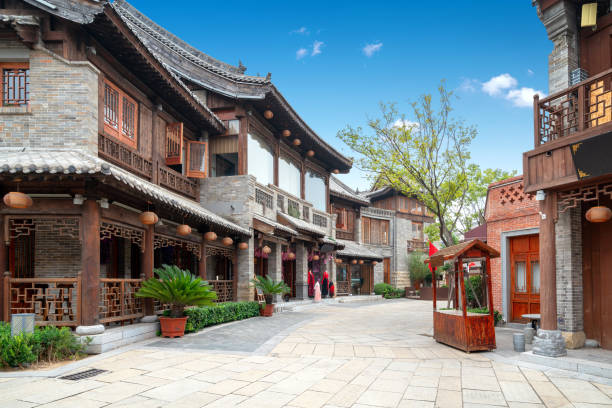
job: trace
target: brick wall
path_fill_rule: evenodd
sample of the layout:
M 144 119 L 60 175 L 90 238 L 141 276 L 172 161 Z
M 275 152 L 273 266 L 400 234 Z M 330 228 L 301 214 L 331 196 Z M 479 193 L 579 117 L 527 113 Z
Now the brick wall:
M 17 148 L 70 148 L 82 150 L 86 149 L 97 155 L 98 109 L 98 70 L 88 62 L 70 62 L 44 50 L 29 50 L 30 80 L 30 109 L 12 107 L 0 108 L 0 147 Z M 0 50 L 18 46 L 13 43 L 1 42 Z
M 58 231 L 50 231 L 38 230 L 35 235 L 35 277 L 48 278 L 76 277 L 81 268 L 81 242 L 76 238 L 72 238 L 65 236 L 59 236 Z
M 538 204 L 534 197 L 523 192 L 523 180 L 521 175 L 510 179 L 504 180 L 489 186 L 485 214 L 487 225 L 487 244 L 501 252 L 502 248 L 501 238 L 503 232 L 517 231 L 539 227 L 539 221 Z M 507 262 L 505 253 L 501 253 L 500 257 L 491 260 L 492 289 L 495 310 L 503 311 L 503 291 L 505 287 L 502 275 L 502 263 Z

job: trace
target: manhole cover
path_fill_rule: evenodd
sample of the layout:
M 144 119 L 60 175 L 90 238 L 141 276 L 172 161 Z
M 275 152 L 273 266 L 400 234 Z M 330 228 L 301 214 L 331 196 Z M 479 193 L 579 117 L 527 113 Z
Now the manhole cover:
M 93 377 L 98 375 L 107 371 L 108 370 L 96 369 L 90 369 L 81 372 L 60 377 L 60 379 L 73 380 L 75 380 L 74 381 Z

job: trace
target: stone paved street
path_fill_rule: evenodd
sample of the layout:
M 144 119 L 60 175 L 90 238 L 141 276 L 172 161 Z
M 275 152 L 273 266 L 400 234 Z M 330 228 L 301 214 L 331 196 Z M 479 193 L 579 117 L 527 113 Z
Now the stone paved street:
M 400 300 L 371 303 L 314 307 L 269 318 L 258 318 L 209 329 L 198 334 L 175 340 L 159 339 L 90 363 L 87 367 L 104 369 L 109 372 L 84 380 L 72 381 L 49 378 L 32 378 L 0 379 L 0 407 L 139 407 L 263 407 L 356 407 L 477 407 L 498 406 L 521 407 L 598 407 L 612 405 L 612 386 L 576 379 L 561 371 L 542 371 L 499 362 L 479 353 L 467 354 L 436 343 L 431 337 L 431 302 Z

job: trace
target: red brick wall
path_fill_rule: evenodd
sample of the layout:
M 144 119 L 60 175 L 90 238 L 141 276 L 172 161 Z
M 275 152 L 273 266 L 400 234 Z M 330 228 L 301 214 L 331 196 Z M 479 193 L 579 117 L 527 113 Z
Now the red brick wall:
M 533 195 L 524 193 L 522 176 L 512 178 L 489 185 L 485 215 L 487 226 L 487 243 L 494 248 L 501 252 L 501 236 L 502 232 L 512 231 L 539 227 L 538 203 Z M 495 310 L 502 311 L 502 287 L 501 265 L 504 260 L 504 254 L 502 256 L 491 260 L 492 287 Z

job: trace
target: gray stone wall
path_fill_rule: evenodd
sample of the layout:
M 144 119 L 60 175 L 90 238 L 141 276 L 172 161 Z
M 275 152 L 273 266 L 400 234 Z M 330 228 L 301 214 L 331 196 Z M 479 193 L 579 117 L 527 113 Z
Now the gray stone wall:
M 270 247 L 272 251 L 268 257 L 268 277 L 275 281 L 282 281 L 282 244 L 276 244 L 265 242 Z M 274 295 L 274 302 L 277 303 L 281 300 L 281 295 Z
M 413 238 L 412 227 L 412 222 L 407 219 L 396 216 L 394 218 L 395 229 L 394 244 L 394 250 L 392 264 L 391 281 L 396 288 L 402 288 L 410 285 L 407 254 L 407 242 Z
M 583 320 L 583 293 L 582 270 L 582 215 L 580 205 L 558 214 L 558 220 L 555 227 L 556 269 L 557 303 L 557 310 L 558 328 L 563 332 L 580 332 L 584 331 Z
M 236 297 L 238 301 L 249 301 L 254 299 L 254 292 L 250 283 L 254 276 L 254 262 L 253 264 L 254 256 L 255 240 L 252 236 L 248 241 L 248 249 L 238 251 L 237 262 L 237 290 Z
M 40 230 L 35 233 L 34 267 L 35 273 L 37 278 L 51 278 L 76 277 L 81 268 L 81 243 L 78 238 L 73 238 L 66 236 L 60 236 L 58 232 L 53 230 Z
M 213 177 L 201 180 L 200 196 L 200 204 L 206 208 L 221 216 L 225 217 L 242 226 L 248 228 L 252 226 L 252 215 L 251 202 L 250 198 L 254 198 L 254 177 L 246 175 L 243 176 Z
M 88 62 L 70 62 L 50 52 L 41 49 L 29 50 L 30 82 L 30 107 L 0 107 L 0 147 L 9 148 L 38 148 L 61 149 L 65 148 L 85 150 L 97 155 L 98 137 L 98 70 Z M 0 42 L 0 56 L 8 49 L 19 49 L 20 45 L 14 43 Z
M 306 247 L 303 241 L 297 241 L 295 245 L 296 249 L 296 299 L 308 299 L 308 289 L 307 284 L 308 280 L 308 252 Z

